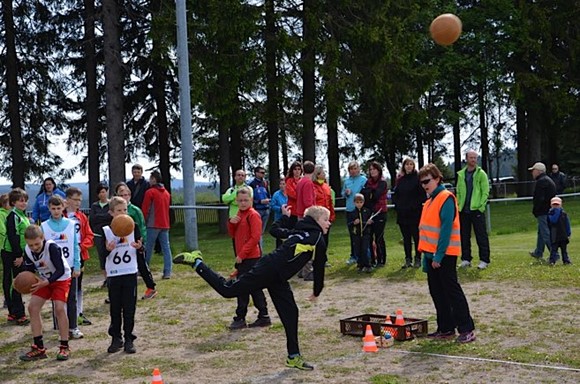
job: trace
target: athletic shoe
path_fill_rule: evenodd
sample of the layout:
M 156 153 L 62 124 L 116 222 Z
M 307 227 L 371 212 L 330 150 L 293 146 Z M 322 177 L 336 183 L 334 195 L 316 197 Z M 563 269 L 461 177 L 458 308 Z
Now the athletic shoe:
M 537 259 L 542 259 L 542 255 L 539 255 L 538 257 L 537 253 L 536 255 L 534 251 L 530 251 L 529 254 L 531 256 Z
M 157 294 L 158 293 L 155 289 L 147 288 L 143 296 L 142 295 L 142 300 L 150 299 L 154 298 Z
M 230 325 L 229 328 L 230 330 L 234 330 L 243 329 L 247 327 L 247 324 L 245 319 L 242 319 L 238 320 L 234 319 Z
M 133 354 L 136 353 L 136 348 L 135 348 L 132 340 L 126 340 L 124 344 L 124 352 L 129 354 Z
M 29 319 L 25 316 L 22 316 L 16 320 L 16 324 L 20 326 L 25 326 L 29 324 L 30 323 Z
M 302 370 L 313 370 L 314 366 L 304 361 L 303 357 L 299 354 L 297 357 L 291 358 L 288 357 L 286 361 L 286 366 L 292 368 L 296 368 Z
M 405 269 L 410 268 L 412 267 L 412 263 L 409 261 L 410 262 L 406 262 L 401 268 L 401 269 Z
M 10 315 L 10 313 L 7 317 L 7 322 L 13 324 L 15 324 L 17 321 L 16 317 L 14 315 Z
M 372 273 L 372 268 L 370 267 L 364 267 L 363 269 L 362 267 L 362 272 L 365 273 Z
M 455 337 L 455 331 L 449 331 L 445 332 L 438 331 L 431 333 L 430 333 L 426 336 L 431 339 L 442 340 L 449 339 Z
M 350 257 L 346 262 L 347 265 L 352 265 L 357 263 L 357 259 L 353 257 Z
M 416 268 L 420 268 L 421 266 L 421 258 L 416 258 L 414 262 L 414 263 L 413 267 Z
M 476 337 L 473 331 L 469 331 L 471 332 L 466 332 L 462 333 L 457 337 L 456 342 L 461 343 L 468 343 L 476 340 Z
M 21 355 L 19 358 L 23 361 L 32 361 L 36 360 L 45 359 L 47 358 L 46 349 L 46 348 L 39 349 L 36 345 L 32 345 L 30 351 L 25 354 Z
M 264 327 L 272 326 L 271 325 L 272 323 L 270 318 L 268 317 L 266 318 L 259 318 L 254 322 L 248 325 L 249 328 Z
M 92 325 L 92 322 L 81 313 L 80 315 L 79 313 L 77 324 L 80 325 Z
M 489 263 L 482 261 L 481 261 L 478 266 L 477 268 L 481 270 L 486 269 L 489 264 Z
M 177 255 L 173 258 L 173 263 L 176 264 L 185 264 L 194 267 L 196 263 L 197 258 L 198 259 L 203 261 L 202 255 L 200 251 L 196 250 L 197 251 L 189 252 L 184 252 Z
M 120 351 L 120 349 L 124 346 L 123 344 L 123 340 L 119 338 L 113 338 L 113 339 L 110 346 L 108 347 L 107 352 L 110 353 L 114 353 Z
M 463 260 L 459 266 L 460 268 L 464 268 L 471 267 L 471 262 L 466 260 Z
M 80 339 L 84 337 L 84 335 L 80 330 L 79 328 L 76 328 L 69 331 L 69 337 L 73 339 Z
M 107 296 L 107 298 L 105 298 L 104 303 L 106 304 L 110 304 L 110 300 Z
M 166 280 L 171 279 L 171 275 L 167 274 L 164 274 L 162 277 L 162 279 Z
M 563 264 L 566 265 L 570 265 L 573 263 L 570 261 L 564 261 Z
M 69 346 L 61 345 L 59 347 L 59 351 L 56 358 L 57 360 L 64 361 L 69 359 L 69 356 L 70 350 Z

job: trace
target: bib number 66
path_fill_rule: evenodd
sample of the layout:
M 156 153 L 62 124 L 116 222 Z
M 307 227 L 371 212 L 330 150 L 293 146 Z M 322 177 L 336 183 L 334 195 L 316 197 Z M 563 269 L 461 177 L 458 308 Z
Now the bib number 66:
M 114 264 L 129 263 L 131 260 L 131 256 L 130 256 L 128 251 L 124 251 L 126 252 L 121 256 L 117 252 L 113 257 L 113 262 Z

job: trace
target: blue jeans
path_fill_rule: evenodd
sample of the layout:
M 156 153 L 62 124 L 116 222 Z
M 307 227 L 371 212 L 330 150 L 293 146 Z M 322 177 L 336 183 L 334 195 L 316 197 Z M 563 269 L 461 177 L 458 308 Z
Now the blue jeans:
M 543 255 L 544 247 L 546 247 L 550 252 L 551 248 L 551 243 L 550 232 L 548 224 L 547 215 L 541 215 L 536 217 L 538 225 L 537 239 L 537 243 L 536 248 L 534 251 L 534 255 L 538 257 L 542 257 Z
M 154 246 L 158 237 L 160 243 L 163 255 L 164 264 L 163 271 L 163 276 L 167 277 L 171 276 L 172 268 L 172 256 L 169 241 L 169 229 L 164 229 L 152 228 L 148 227 L 147 230 L 146 253 L 146 261 L 149 266 L 153 253 Z

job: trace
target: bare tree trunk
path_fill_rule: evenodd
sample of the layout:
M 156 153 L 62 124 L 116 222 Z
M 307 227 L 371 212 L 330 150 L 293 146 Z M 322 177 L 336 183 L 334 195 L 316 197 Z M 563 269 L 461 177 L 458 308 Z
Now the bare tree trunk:
M 288 149 L 286 138 L 286 127 L 284 119 L 280 128 L 280 139 L 282 156 L 283 166 L 283 172 L 285 175 L 289 168 Z M 280 111 L 282 117 L 283 115 L 283 111 L 282 111 Z
M 457 171 L 461 170 L 462 162 L 461 150 L 460 131 L 461 124 L 459 116 L 460 116 L 460 112 L 459 101 L 458 97 L 454 97 L 452 101 L 452 108 L 454 112 L 458 119 L 453 123 L 453 132 L 454 164 L 454 177 L 456 183 L 457 181 Z
M 314 24 L 316 15 L 315 16 L 314 4 L 316 0 L 303 0 L 303 41 L 304 47 L 302 51 L 301 63 L 303 74 L 303 134 L 302 143 L 303 149 L 303 160 L 309 160 L 315 162 L 315 87 L 315 56 L 314 43 L 317 37 Z
M 518 171 L 517 175 L 520 182 L 517 185 L 517 195 L 521 197 L 526 196 L 530 194 L 530 189 L 527 184 L 522 184 L 521 182 L 529 181 L 532 180 L 530 173 L 527 169 L 529 167 L 528 154 L 526 148 L 528 144 L 528 132 L 525 109 L 524 108 L 521 101 L 516 101 L 516 119 L 517 141 L 517 167 Z
M 265 35 L 266 63 L 266 91 L 267 97 L 265 109 L 265 117 L 268 136 L 268 149 L 269 171 L 270 185 L 271 193 L 278 189 L 280 178 L 278 138 L 278 116 L 279 104 L 277 86 L 277 75 L 276 56 L 277 46 L 275 18 L 274 0 L 265 0 L 265 20 L 266 24 Z
M 124 140 L 123 115 L 123 105 L 122 62 L 119 29 L 119 6 L 116 0 L 103 0 L 103 22 L 104 44 L 106 111 L 109 177 L 109 183 L 112 186 L 121 181 L 125 181 L 125 163 Z
M 230 172 L 230 158 L 228 150 L 220 150 L 219 153 L 218 167 L 220 191 L 220 200 L 221 202 L 221 197 L 229 187 L 231 183 Z M 219 124 L 218 137 L 218 144 L 219 148 L 229 148 L 229 131 L 226 124 L 222 123 Z M 227 233 L 228 210 L 218 210 L 219 218 L 219 229 L 220 233 Z
M 16 187 L 25 188 L 25 176 L 24 149 L 20 114 L 19 109 L 18 63 L 15 39 L 16 39 L 13 15 L 12 0 L 3 0 L 3 14 L 5 29 L 6 59 L 6 90 L 8 98 L 8 110 L 10 125 L 11 157 L 12 157 L 12 187 Z
M 100 154 L 101 134 L 98 123 L 98 109 L 100 98 L 97 91 L 97 64 L 95 44 L 95 11 L 94 0 L 84 0 L 84 32 L 85 34 L 83 44 L 85 57 L 86 85 L 86 100 L 85 104 L 87 123 L 88 159 L 89 195 L 89 201 L 93 202 L 97 200 L 97 194 L 96 190 L 97 186 L 100 181 Z
M 479 82 L 477 87 L 478 97 L 479 118 L 480 122 L 481 146 L 482 167 L 484 171 L 488 172 L 489 147 L 488 130 L 486 119 L 486 111 L 484 82 Z

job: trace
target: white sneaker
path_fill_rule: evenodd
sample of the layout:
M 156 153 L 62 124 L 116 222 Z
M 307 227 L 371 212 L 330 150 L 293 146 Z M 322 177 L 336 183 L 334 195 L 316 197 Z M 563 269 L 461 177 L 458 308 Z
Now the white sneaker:
M 459 266 L 461 268 L 471 267 L 471 262 L 466 260 L 463 260 Z
M 80 339 L 84 337 L 84 335 L 80 330 L 79 328 L 76 328 L 69 331 L 69 337 L 71 337 L 73 339 Z
M 478 266 L 478 269 L 482 270 L 487 268 L 488 265 L 489 264 L 483 261 L 481 261 Z

